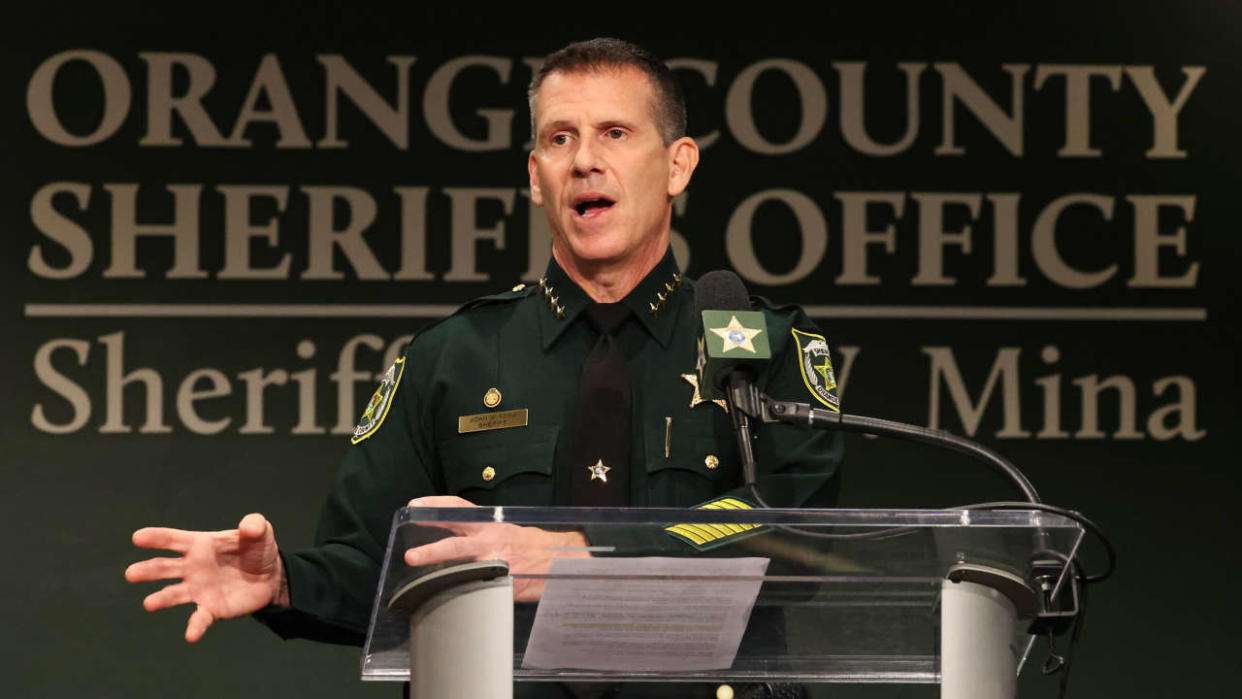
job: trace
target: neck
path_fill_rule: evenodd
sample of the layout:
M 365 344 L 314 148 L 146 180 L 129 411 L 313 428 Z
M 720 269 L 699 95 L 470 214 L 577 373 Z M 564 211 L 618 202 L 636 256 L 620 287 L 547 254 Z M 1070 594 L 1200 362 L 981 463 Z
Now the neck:
M 578 260 L 567 254 L 554 244 L 553 257 L 569 278 L 591 297 L 595 302 L 610 303 L 622 300 L 650 273 L 663 257 L 668 245 L 667 233 L 653 240 L 638 251 L 630 259 L 602 261 Z

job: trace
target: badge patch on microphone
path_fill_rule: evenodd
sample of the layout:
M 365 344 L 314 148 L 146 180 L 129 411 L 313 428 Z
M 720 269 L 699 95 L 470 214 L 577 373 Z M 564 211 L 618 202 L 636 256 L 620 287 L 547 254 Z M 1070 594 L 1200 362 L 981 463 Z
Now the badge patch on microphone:
M 752 328 L 746 327 L 738 321 L 737 313 L 732 313 L 728 325 L 709 329 L 723 340 L 723 353 L 727 354 L 731 351 L 736 349 L 752 354 L 757 354 L 753 341 L 756 336 L 764 332 L 762 325 Z
M 837 385 L 830 359 L 829 348 L 825 338 L 817 334 L 791 329 L 792 334 L 796 342 L 799 354 L 799 366 L 804 383 L 815 398 L 833 411 L 840 412 L 839 400 L 837 394 Z

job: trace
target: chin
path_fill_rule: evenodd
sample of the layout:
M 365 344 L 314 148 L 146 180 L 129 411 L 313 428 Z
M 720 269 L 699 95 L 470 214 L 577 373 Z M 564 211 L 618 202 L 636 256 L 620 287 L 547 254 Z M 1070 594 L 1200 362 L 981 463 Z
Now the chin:
M 568 247 L 574 257 L 580 260 L 592 262 L 603 262 L 624 258 L 627 252 L 624 246 L 614 241 L 602 240 L 597 237 L 595 239 L 583 238 L 571 242 Z

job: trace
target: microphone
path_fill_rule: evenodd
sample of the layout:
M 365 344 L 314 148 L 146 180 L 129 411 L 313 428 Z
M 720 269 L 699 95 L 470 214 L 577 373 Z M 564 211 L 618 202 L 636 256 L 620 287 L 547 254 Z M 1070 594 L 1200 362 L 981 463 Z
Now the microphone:
M 697 365 L 700 393 L 706 399 L 725 399 L 738 437 L 744 478 L 747 486 L 755 486 L 756 468 L 751 440 L 751 419 L 767 422 L 779 422 L 806 428 L 818 428 L 887 436 L 933 445 L 962 453 L 989 464 L 1018 488 L 1028 502 L 1039 503 L 1040 499 L 1032 484 L 1017 467 L 991 449 L 944 431 L 817 408 L 805 403 L 773 400 L 759 391 L 754 384 L 759 372 L 771 357 L 765 320 L 761 312 L 750 310 L 749 296 L 741 279 L 732 271 L 718 270 L 706 274 L 695 283 L 695 313 L 701 320 Z
M 762 312 L 751 310 L 749 296 L 740 278 L 732 271 L 718 270 L 706 274 L 695 283 L 695 312 L 702 324 L 698 344 L 697 368 L 700 394 L 707 399 L 725 398 L 737 434 L 743 475 L 746 485 L 754 487 L 757 475 L 750 426 L 750 417 L 761 415 L 762 395 L 754 385 L 758 372 L 772 357 L 765 319 Z

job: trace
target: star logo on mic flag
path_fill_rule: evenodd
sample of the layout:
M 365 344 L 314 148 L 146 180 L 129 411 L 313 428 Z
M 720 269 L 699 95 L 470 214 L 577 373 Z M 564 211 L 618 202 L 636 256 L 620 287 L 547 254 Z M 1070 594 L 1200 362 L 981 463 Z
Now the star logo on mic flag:
M 587 467 L 591 474 L 590 480 L 593 481 L 598 479 L 604 483 L 607 483 L 607 472 L 611 470 L 611 468 L 603 464 L 602 459 L 595 464 Z
M 764 330 L 744 327 L 734 315 L 727 326 L 719 328 L 711 328 L 710 330 L 722 338 L 724 342 L 723 350 L 724 354 L 735 349 L 741 349 L 751 353 L 757 353 L 752 340 Z

